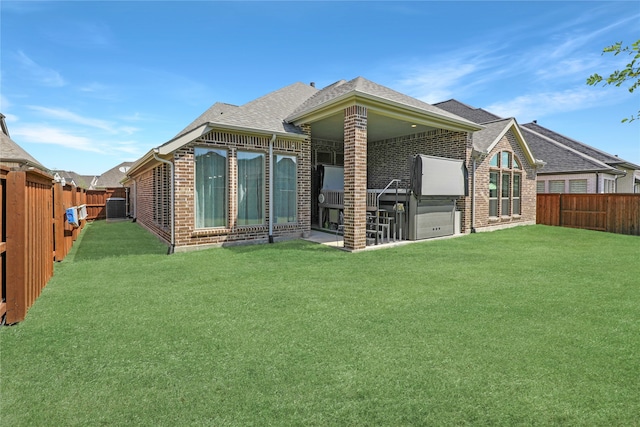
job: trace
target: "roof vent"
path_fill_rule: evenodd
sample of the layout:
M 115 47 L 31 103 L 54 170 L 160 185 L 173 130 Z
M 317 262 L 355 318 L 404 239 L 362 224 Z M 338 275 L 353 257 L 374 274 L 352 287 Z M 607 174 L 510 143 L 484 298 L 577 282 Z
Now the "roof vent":
M 310 86 L 315 88 L 315 82 L 310 82 Z

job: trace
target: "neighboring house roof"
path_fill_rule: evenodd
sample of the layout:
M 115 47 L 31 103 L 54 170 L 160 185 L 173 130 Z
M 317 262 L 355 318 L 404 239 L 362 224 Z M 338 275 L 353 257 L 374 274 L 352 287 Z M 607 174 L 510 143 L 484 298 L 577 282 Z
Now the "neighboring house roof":
M 522 125 L 526 128 L 538 134 L 551 139 L 571 149 L 611 166 L 622 166 L 634 169 L 640 169 L 640 166 L 605 152 L 553 131 L 534 122 Z
M 33 167 L 45 171 L 49 170 L 45 167 L 26 151 L 10 138 L 4 115 L 0 113 L 0 162 L 8 165 L 20 167 Z
M 98 177 L 93 187 L 96 188 L 106 188 L 123 187 L 120 181 L 126 177 L 126 173 L 134 162 L 123 162 L 118 165 L 105 172 Z
M 97 176 L 87 175 L 81 175 L 75 172 L 71 171 L 57 170 L 52 171 L 52 172 L 56 181 L 60 181 L 64 178 L 66 184 L 74 185 L 81 188 L 88 189 L 93 189 L 93 186 L 97 180 Z
M 349 99 L 355 96 L 375 102 L 380 102 L 384 104 L 410 110 L 425 115 L 461 125 L 473 130 L 481 129 L 481 126 L 474 126 L 474 123 L 462 117 L 386 87 L 361 77 L 358 77 L 350 81 L 341 80 L 324 88 L 299 106 L 285 120 L 289 122 L 295 122 L 315 112 L 329 107 L 335 104 L 339 105 L 341 101 Z
M 544 168 L 539 173 L 547 174 L 568 173 L 597 172 L 601 172 L 605 171 L 613 173 L 617 173 L 616 169 L 599 160 L 564 145 L 544 135 L 533 131 L 525 125 L 522 129 L 525 136 L 532 150 L 536 153 L 543 153 L 546 164 Z

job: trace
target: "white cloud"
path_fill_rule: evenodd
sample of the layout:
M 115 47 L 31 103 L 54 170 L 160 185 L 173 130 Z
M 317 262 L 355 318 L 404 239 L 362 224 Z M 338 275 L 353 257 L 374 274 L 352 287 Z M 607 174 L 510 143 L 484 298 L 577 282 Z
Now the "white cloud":
M 64 109 L 43 107 L 41 106 L 29 106 L 30 109 L 43 113 L 46 117 L 62 120 L 69 122 L 103 130 L 109 132 L 114 132 L 113 124 L 108 122 L 108 121 L 81 116 L 77 114 Z
M 515 117 L 521 122 L 528 122 L 537 118 L 565 112 L 574 111 L 602 105 L 609 97 L 608 91 L 593 91 L 592 88 L 584 87 L 586 88 L 577 88 L 556 92 L 549 92 L 529 94 L 522 95 L 507 101 L 494 103 L 483 108 L 493 113 L 503 117 Z
M 60 87 L 66 85 L 66 82 L 60 73 L 52 69 L 40 65 L 27 56 L 24 52 L 18 51 L 17 57 L 20 64 L 38 83 L 44 86 L 55 87 Z
M 25 124 L 11 130 L 12 136 L 25 142 L 41 144 L 46 144 L 57 145 L 78 150 L 99 153 L 105 153 L 105 151 L 92 142 L 89 138 L 72 134 L 64 130 L 58 128 L 41 125 L 29 125 Z

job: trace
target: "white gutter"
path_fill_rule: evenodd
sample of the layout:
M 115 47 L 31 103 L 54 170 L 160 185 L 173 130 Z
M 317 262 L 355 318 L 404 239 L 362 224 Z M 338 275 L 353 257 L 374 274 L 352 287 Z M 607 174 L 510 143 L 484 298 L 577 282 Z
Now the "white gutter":
M 269 243 L 273 243 L 273 231 L 274 213 L 273 209 L 274 189 L 273 185 L 274 179 L 274 174 L 273 151 L 273 143 L 276 138 L 276 134 L 274 133 L 271 138 L 269 142 L 269 206 Z
M 171 227 L 171 245 L 169 249 L 169 254 L 173 253 L 175 246 L 175 214 L 174 191 L 175 193 L 174 184 L 174 165 L 171 161 L 158 157 L 158 148 L 153 150 L 153 155 L 154 159 L 162 163 L 170 165 L 171 179 L 170 191 L 171 207 L 170 205 L 171 211 L 170 217 Z

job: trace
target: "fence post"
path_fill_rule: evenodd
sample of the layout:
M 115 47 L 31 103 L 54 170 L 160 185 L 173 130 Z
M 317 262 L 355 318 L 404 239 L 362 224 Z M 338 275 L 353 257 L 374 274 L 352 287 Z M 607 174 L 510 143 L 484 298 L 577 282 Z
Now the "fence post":
M 6 297 L 7 310 L 6 315 L 6 324 L 12 324 L 24 320 L 26 314 L 27 298 L 26 294 L 27 282 L 27 270 L 26 247 L 27 234 L 26 183 L 26 172 L 12 171 L 7 174 L 7 198 L 6 211 L 7 215 L 6 222 L 7 230 Z

